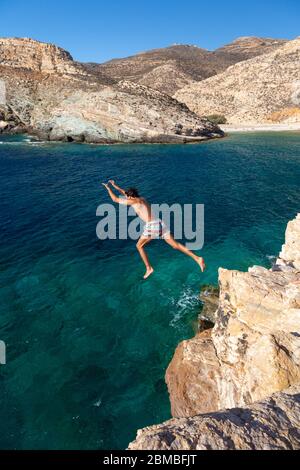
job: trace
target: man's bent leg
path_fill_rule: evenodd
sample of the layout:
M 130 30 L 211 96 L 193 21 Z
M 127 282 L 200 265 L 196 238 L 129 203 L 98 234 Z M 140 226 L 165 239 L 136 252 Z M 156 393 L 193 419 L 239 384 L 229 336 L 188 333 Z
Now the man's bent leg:
M 164 239 L 172 248 L 180 251 L 195 260 L 200 267 L 202 271 L 202 273 L 205 269 L 205 263 L 203 258 L 196 255 L 191 251 L 187 249 L 184 245 L 176 241 L 173 236 L 169 233 L 164 237 Z
M 141 236 L 136 245 L 136 246 L 143 261 L 146 267 L 146 272 L 143 279 L 147 279 L 153 272 L 154 271 L 150 263 L 148 256 L 145 251 L 144 246 L 149 243 L 152 239 L 151 237 L 145 237 Z

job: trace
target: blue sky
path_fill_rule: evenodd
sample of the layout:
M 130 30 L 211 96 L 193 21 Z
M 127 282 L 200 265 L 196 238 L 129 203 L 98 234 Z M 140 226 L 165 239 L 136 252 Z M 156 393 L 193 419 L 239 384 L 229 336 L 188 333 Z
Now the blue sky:
M 135 0 L 86 0 L 82 1 L 60 0 L 45 1 L 41 0 L 0 0 L 0 36 L 31 37 L 42 41 L 55 43 L 68 50 L 76 60 L 101 62 L 111 58 L 128 56 L 137 52 L 158 47 L 162 47 L 176 43 L 197 45 L 209 49 L 213 49 L 232 41 L 235 37 L 252 35 L 269 37 L 292 38 L 300 35 L 300 0 L 215 0 L 211 1 L 157 0 L 141 1 Z

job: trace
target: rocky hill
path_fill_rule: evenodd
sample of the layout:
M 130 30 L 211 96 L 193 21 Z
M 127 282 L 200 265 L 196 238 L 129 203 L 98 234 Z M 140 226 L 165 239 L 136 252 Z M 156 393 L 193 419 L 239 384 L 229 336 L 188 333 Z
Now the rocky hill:
M 271 52 L 275 50 L 283 45 L 289 41 L 283 39 L 263 38 L 252 36 L 246 36 L 244 37 L 240 37 L 236 39 L 231 43 L 217 49 L 216 48 L 215 54 L 219 55 L 224 54 L 231 57 L 236 62 L 249 59 L 257 56 Z
M 28 130 L 44 139 L 102 143 L 125 142 L 179 142 L 198 141 L 223 136 L 222 131 L 215 125 L 197 116 L 184 105 L 169 96 L 139 84 L 124 80 L 118 82 L 100 72 L 89 71 L 81 64 L 74 61 L 69 53 L 58 47 L 29 39 L 9 39 L 0 39 L 0 132 L 19 130 Z
M 225 116 L 229 124 L 253 124 L 281 122 L 300 122 L 300 37 L 270 52 L 248 60 L 240 62 L 230 67 L 222 73 L 198 83 L 190 85 L 178 91 L 174 96 L 180 101 L 188 105 L 190 109 L 201 115 L 221 114 Z
M 91 70 L 96 73 L 102 73 L 115 80 L 128 80 L 146 85 L 159 91 L 173 95 L 176 91 L 184 86 L 200 81 L 223 71 L 231 65 L 243 60 L 268 52 L 277 48 L 287 41 L 264 38 L 249 37 L 247 38 L 239 38 L 232 43 L 214 51 L 209 51 L 196 46 L 184 45 L 174 45 L 169 47 L 151 50 L 129 57 L 121 59 L 115 59 L 103 64 L 86 64 L 87 70 Z
M 129 445 L 129 449 L 170 449 L 174 450 L 217 449 L 300 449 L 300 250 L 300 214 L 287 225 L 285 244 L 276 263 L 270 270 L 255 266 L 244 272 L 219 269 L 220 296 L 215 326 L 180 344 L 177 349 L 167 371 L 166 376 L 174 419 L 158 425 L 140 430 L 135 441 Z
M 176 45 L 168 47 L 152 50 L 129 57 L 121 59 L 115 59 L 103 64 L 88 64 L 88 68 L 103 73 L 116 80 L 121 80 L 125 79 L 144 84 L 160 91 L 172 94 L 183 85 L 206 78 L 228 67 L 232 62 L 226 60 L 226 56 L 222 56 L 219 61 L 214 60 L 212 55 L 209 51 L 195 46 L 183 45 Z

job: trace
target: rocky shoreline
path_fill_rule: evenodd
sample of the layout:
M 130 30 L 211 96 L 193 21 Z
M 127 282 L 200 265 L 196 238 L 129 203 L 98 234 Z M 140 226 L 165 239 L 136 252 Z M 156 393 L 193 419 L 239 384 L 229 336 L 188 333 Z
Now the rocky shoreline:
M 242 272 L 219 269 L 220 294 L 214 327 L 199 333 L 193 338 L 180 343 L 166 372 L 166 380 L 169 390 L 173 419 L 138 431 L 136 440 L 129 444 L 129 449 L 166 450 L 225 449 L 300 449 L 300 253 L 300 214 L 287 225 L 285 243 L 275 264 L 270 270 L 257 266 L 249 268 L 248 272 Z
M 72 59 L 71 55 L 59 47 L 25 38 L 0 38 L 0 132 L 15 133 L 21 125 L 23 130 L 44 140 L 55 141 L 97 143 L 101 144 L 124 143 L 177 143 L 196 142 L 225 136 L 223 132 L 216 124 L 193 113 L 187 106 L 168 95 L 143 85 L 126 80 L 116 81 L 98 71 L 97 73 Z M 7 119 L 8 113 L 12 118 Z

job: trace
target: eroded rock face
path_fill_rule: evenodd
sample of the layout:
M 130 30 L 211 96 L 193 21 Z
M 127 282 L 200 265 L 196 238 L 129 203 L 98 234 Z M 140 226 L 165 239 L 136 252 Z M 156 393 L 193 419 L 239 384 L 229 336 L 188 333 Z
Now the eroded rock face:
M 300 381 L 300 281 L 300 270 L 298 269 L 300 232 L 300 215 L 296 219 L 289 223 L 286 232 L 286 241 L 281 254 L 286 260 L 280 259 L 271 270 L 256 266 L 251 268 L 246 272 L 232 271 L 223 269 L 219 269 L 220 296 L 215 325 L 211 332 L 211 339 L 207 343 L 206 336 L 200 334 L 191 340 L 185 341 L 179 345 L 166 373 L 166 379 L 169 389 L 173 416 L 192 416 L 199 413 L 238 406 L 244 406 L 257 401 Z
M 249 273 L 242 273 L 235 271 L 219 270 L 219 276 L 221 291 L 217 322 L 212 332 L 212 336 L 217 356 L 221 364 L 221 371 L 218 386 L 221 407 L 243 406 L 266 397 L 291 385 L 300 381 L 300 285 L 292 284 L 299 278 L 299 272 L 293 272 L 269 271 L 260 267 L 249 268 Z
M 199 321 L 202 319 L 207 320 L 214 326 L 217 318 L 216 313 L 218 307 L 219 301 L 219 288 L 212 285 L 206 285 L 201 288 L 200 297 L 199 295 L 200 300 L 203 304 L 203 307 L 199 316 Z
M 201 412 L 207 412 L 221 408 L 218 390 L 216 384 L 221 376 L 220 365 L 211 336 L 211 329 L 198 334 L 193 338 L 180 343 L 166 372 L 166 377 L 171 403 L 171 408 L 172 416 L 193 416 L 199 413 L 199 398 L 201 398 Z
M 10 134 L 14 133 L 18 133 L 25 132 L 26 128 L 25 127 L 16 114 L 12 111 L 10 107 L 6 106 L 0 104 L 0 134 L 3 133 L 10 133 Z
M 90 73 L 80 64 L 73 62 L 69 54 L 55 46 L 26 39 L 1 39 L 0 44 L 0 77 L 6 97 L 6 103 L 27 129 L 45 139 L 54 140 L 65 140 L 101 143 L 126 142 L 177 142 L 198 141 L 223 136 L 223 132 L 218 127 L 197 116 L 184 105 L 169 96 L 144 86 L 127 81 L 115 83 L 104 75 Z
M 300 214 L 287 225 L 285 243 L 276 264 L 269 270 L 255 265 L 246 272 L 219 269 L 220 294 L 214 329 L 198 334 L 192 339 L 180 343 L 166 372 L 166 380 L 169 390 L 172 413 L 177 419 L 139 431 L 136 441 L 130 445 L 130 449 L 292 449 L 300 448 L 299 432 L 300 418 L 300 273 L 299 265 Z
M 289 222 L 287 227 L 286 234 L 286 243 L 282 246 L 282 250 L 277 261 L 277 264 L 289 266 L 300 270 L 300 235 L 299 237 L 300 231 L 300 214 L 293 220 Z
M 195 112 L 200 115 L 220 114 L 225 116 L 229 124 L 257 124 L 270 122 L 274 123 L 276 119 L 281 119 L 281 122 L 299 122 L 299 116 L 300 102 L 299 98 L 300 62 L 300 38 L 297 38 L 270 52 L 251 59 L 236 63 L 217 75 L 179 90 L 174 96 L 180 101 L 186 104 Z
M 70 74 L 79 74 L 86 75 L 84 68 L 74 62 L 70 53 L 61 48 L 51 44 L 39 42 L 28 38 L 0 38 L 0 65 L 16 68 L 28 69 L 33 71 L 47 73 Z
M 158 425 L 144 428 L 138 432 L 136 440 L 129 444 L 129 450 L 300 450 L 300 389 L 299 385 L 273 395 L 264 400 L 245 408 L 237 408 L 200 415 L 192 418 L 175 418 Z

